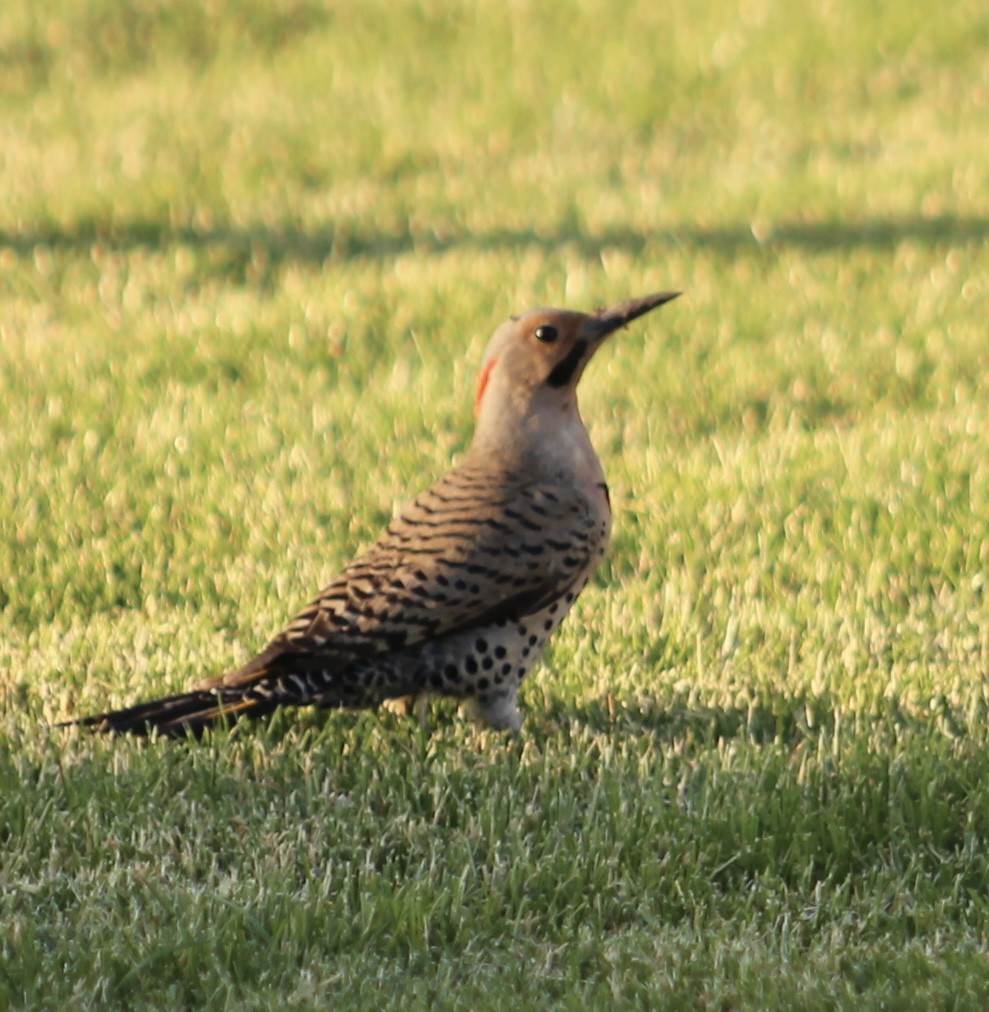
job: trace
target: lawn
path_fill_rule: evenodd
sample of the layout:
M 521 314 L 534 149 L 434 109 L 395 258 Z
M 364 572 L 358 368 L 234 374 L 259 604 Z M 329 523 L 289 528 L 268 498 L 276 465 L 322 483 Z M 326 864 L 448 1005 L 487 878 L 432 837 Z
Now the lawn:
M 384 0 L 8 0 L 0 31 L 0 1008 L 980 1008 L 989 1000 L 989 20 L 984 3 L 747 0 L 670 5 L 624 0 L 560 4 Z M 103 739 L 49 728 L 56 720 L 173 691 L 245 660 L 469 443 L 474 373 L 490 332 L 506 317 L 536 304 L 584 309 L 669 287 L 685 296 L 619 335 L 587 370 L 580 403 L 610 480 L 616 516 L 613 551 L 522 692 L 526 720 L 519 740 L 477 729 L 438 702 L 426 728 L 388 713 L 289 713 L 188 744 Z

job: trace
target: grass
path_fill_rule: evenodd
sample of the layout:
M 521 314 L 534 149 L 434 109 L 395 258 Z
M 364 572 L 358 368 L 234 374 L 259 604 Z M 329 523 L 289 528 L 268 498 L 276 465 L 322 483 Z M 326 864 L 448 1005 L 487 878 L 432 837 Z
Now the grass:
M 577 4 L 146 2 L 13 0 L 0 24 L 0 1008 L 367 1007 L 967 1008 L 989 1001 L 989 610 L 989 421 L 987 113 L 989 20 L 981 4 L 698 3 L 674 10 L 631 0 Z M 587 307 L 670 286 L 688 295 L 620 336 L 584 379 L 582 406 L 610 478 L 617 517 L 612 557 L 526 688 L 523 740 L 477 731 L 436 705 L 428 734 L 392 715 L 292 713 L 188 746 L 97 740 L 45 729 L 55 719 L 170 691 L 246 658 L 469 441 L 472 375 L 489 333 L 505 316 L 537 303 Z

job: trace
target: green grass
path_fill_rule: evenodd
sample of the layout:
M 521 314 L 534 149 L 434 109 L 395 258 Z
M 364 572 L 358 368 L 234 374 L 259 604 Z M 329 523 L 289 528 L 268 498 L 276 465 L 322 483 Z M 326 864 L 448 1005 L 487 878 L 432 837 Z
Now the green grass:
M 981 2 L 661 4 L 615 0 L 569 5 L 423 2 L 12 0 L 0 25 L 0 1007 L 235 1008 L 979 1008 L 989 1002 L 989 363 L 988 16 Z M 586 308 L 660 288 L 682 288 L 687 296 L 619 336 L 587 373 L 581 404 L 610 478 L 617 515 L 613 554 L 523 693 L 527 717 L 521 742 L 473 729 L 436 705 L 428 732 L 390 715 L 297 713 L 181 747 L 48 732 L 52 720 L 173 690 L 245 659 L 469 442 L 472 376 L 490 331 L 506 316 L 538 303 Z

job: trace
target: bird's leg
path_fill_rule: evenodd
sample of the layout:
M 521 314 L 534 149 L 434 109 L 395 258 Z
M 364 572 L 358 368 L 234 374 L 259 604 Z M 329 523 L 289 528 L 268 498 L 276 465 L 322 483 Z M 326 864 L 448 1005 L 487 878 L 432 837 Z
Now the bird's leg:
M 417 695 L 414 700 L 413 707 L 418 719 L 420 731 L 425 734 L 428 730 L 429 694 L 424 692 Z
M 463 703 L 463 709 L 478 722 L 496 730 L 509 730 L 518 735 L 523 720 L 518 710 L 516 687 L 513 687 L 497 694 L 490 694 L 473 698 Z

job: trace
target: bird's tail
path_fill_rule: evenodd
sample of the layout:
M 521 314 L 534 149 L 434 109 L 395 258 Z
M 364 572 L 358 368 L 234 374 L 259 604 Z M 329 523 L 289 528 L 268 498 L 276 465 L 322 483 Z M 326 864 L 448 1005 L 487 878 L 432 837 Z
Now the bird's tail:
M 60 723 L 58 727 L 82 726 L 96 733 L 127 733 L 144 737 L 153 733 L 168 737 L 199 736 L 207 728 L 218 725 L 228 725 L 245 716 L 258 717 L 270 714 L 278 704 L 262 696 L 244 696 L 227 700 L 208 690 L 196 690 L 142 703 L 129 707 Z

